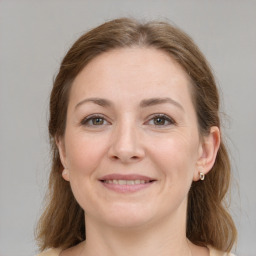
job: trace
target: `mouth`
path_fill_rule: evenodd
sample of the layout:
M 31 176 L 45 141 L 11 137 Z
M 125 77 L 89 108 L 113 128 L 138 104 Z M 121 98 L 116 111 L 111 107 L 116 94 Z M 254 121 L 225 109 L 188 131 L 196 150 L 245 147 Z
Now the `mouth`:
M 150 187 L 152 184 L 156 182 L 156 179 L 150 177 L 134 174 L 130 175 L 110 174 L 112 175 L 107 175 L 99 179 L 99 181 L 103 184 L 105 188 L 118 192 L 122 193 L 135 192 Z
M 101 180 L 101 182 L 109 184 L 127 185 L 133 185 L 144 184 L 149 183 L 155 181 L 153 180 L 148 180 L 150 181 L 144 180 L 137 180 L 139 179 L 133 180 L 117 180 L 113 179 L 115 180 Z

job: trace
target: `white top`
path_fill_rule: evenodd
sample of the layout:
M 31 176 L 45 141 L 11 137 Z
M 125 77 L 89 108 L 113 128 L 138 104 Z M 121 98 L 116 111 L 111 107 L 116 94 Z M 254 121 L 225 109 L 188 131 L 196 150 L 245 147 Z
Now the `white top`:
M 50 249 L 39 254 L 36 256 L 59 256 L 60 252 L 61 254 L 62 249 L 57 248 L 55 249 Z M 227 253 L 219 251 L 214 248 L 210 246 L 208 246 L 210 252 L 210 256 L 235 256 L 235 255 L 231 253 Z

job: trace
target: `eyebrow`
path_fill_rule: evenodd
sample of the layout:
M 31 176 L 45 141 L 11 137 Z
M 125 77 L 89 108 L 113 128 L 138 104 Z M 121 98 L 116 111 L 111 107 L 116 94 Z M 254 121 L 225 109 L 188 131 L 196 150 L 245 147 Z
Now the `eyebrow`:
M 101 98 L 87 98 L 89 99 L 85 99 L 78 103 L 75 107 L 75 109 L 79 107 L 81 105 L 88 102 L 91 102 L 100 106 L 104 107 L 108 107 L 112 106 L 112 104 L 109 100 Z
M 168 97 L 164 97 L 166 98 L 153 98 L 142 100 L 140 104 L 140 107 L 144 108 L 145 107 L 153 106 L 155 105 L 168 103 L 172 104 L 176 106 L 182 110 L 184 110 L 184 109 L 181 104 L 174 100 Z
M 174 100 L 168 97 L 164 97 L 166 98 L 153 98 L 145 99 L 141 101 L 139 106 L 142 108 L 148 107 L 161 104 L 169 103 L 178 107 L 179 108 L 184 111 L 184 109 L 181 104 Z M 87 98 L 89 99 L 85 99 L 78 103 L 75 107 L 75 109 L 79 107 L 81 105 L 90 102 L 98 105 L 104 107 L 109 107 L 113 106 L 112 102 L 106 99 L 100 98 Z

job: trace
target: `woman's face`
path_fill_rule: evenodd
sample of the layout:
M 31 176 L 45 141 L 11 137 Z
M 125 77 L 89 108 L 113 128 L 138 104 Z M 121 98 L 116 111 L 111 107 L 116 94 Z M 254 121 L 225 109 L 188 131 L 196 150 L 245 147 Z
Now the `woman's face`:
M 96 57 L 83 69 L 75 79 L 72 85 L 68 107 L 65 136 L 58 141 L 62 162 L 68 171 L 63 177 L 70 182 L 74 195 L 80 205 L 85 211 L 87 219 L 117 227 L 133 227 L 155 223 L 161 219 L 175 217 L 177 221 L 185 218 L 187 195 L 193 180 L 197 180 L 204 152 L 199 136 L 195 110 L 191 99 L 189 79 L 181 67 L 170 57 L 162 51 L 150 48 L 141 48 L 115 49 Z

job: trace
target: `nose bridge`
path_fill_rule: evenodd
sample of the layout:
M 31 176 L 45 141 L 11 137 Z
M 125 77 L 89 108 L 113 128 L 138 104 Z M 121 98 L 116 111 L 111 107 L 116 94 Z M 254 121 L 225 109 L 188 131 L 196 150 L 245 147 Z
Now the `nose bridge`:
M 136 122 L 131 117 L 125 116 L 123 118 L 116 123 L 116 125 L 113 130 L 111 147 L 110 151 L 110 155 L 112 158 L 119 159 L 122 161 L 133 161 L 137 159 L 137 160 L 143 157 L 144 153 L 140 140 L 139 131 L 139 127 L 136 126 Z

